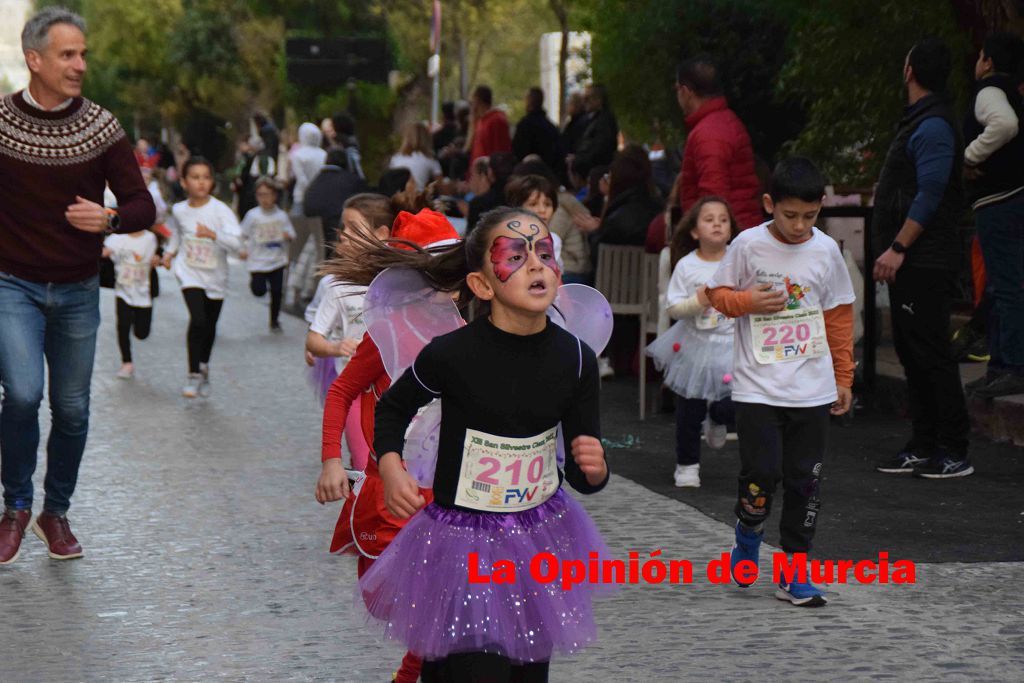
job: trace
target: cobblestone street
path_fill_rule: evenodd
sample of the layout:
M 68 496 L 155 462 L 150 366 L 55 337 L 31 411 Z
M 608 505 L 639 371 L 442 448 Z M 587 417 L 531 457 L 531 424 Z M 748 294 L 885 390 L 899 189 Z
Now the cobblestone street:
M 138 372 L 134 381 L 119 380 L 112 290 L 102 291 L 103 318 L 93 383 L 91 432 L 69 518 L 86 551 L 83 560 L 59 562 L 48 559 L 41 542 L 29 533 L 18 562 L 0 569 L 0 682 L 108 681 L 311 680 L 384 683 L 399 662 L 402 650 L 379 642 L 352 607 L 356 560 L 326 553 L 339 506 L 318 506 L 312 497 L 319 468 L 320 412 L 306 380 L 302 357 L 303 321 L 283 315 L 284 335 L 268 332 L 266 303 L 249 295 L 243 266 L 235 262 L 211 364 L 212 395 L 207 399 L 184 400 L 186 310 L 174 280 L 163 270 L 150 340 L 132 343 Z M 1024 680 L 1024 562 L 918 564 L 916 586 L 832 585 L 825 609 L 803 611 L 775 599 L 770 581 L 763 579 L 748 590 L 708 584 L 704 564 L 732 546 L 732 528 L 687 505 L 616 474 L 605 491 L 584 500 L 617 557 L 661 549 L 663 558 L 692 560 L 696 582 L 682 586 L 628 586 L 598 606 L 600 643 L 576 656 L 553 663 L 551 681 L 862 680 Z M 36 476 L 38 513 L 42 497 L 43 455 Z M 762 574 L 770 576 L 770 547 L 762 551 Z

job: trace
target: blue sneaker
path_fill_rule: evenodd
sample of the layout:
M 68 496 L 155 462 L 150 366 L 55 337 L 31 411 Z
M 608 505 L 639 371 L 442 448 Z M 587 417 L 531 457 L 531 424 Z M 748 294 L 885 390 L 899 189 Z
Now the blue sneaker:
M 784 579 L 778 585 L 775 595 L 778 599 L 788 601 L 797 606 L 806 607 L 819 607 L 827 604 L 827 600 L 821 590 L 816 587 L 810 582 L 802 582 L 794 581 L 787 584 Z
M 735 528 L 735 544 L 731 552 L 730 563 L 730 573 L 737 585 L 744 588 L 749 587 L 752 583 L 742 583 L 736 579 L 734 568 L 741 560 L 751 560 L 756 566 L 759 558 L 759 549 L 763 536 L 763 532 L 754 532 L 745 527 L 742 523 L 738 521 Z

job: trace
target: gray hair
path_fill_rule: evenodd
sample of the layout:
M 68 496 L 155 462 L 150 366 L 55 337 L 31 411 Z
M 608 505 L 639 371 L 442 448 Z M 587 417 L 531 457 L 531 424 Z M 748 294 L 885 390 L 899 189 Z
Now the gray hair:
M 31 50 L 41 53 L 48 45 L 50 28 L 57 24 L 67 24 L 75 27 L 85 33 L 86 27 L 84 19 L 79 15 L 64 7 L 50 6 L 39 11 L 26 22 L 21 35 L 22 48 L 23 52 Z

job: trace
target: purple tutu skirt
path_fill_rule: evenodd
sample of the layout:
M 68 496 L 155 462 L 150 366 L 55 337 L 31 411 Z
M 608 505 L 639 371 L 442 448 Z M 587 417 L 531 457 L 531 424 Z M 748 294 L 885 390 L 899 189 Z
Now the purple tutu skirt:
M 611 592 L 616 587 L 583 582 L 563 591 L 560 580 L 542 584 L 530 576 L 530 560 L 542 551 L 554 554 L 560 561 L 576 559 L 586 562 L 593 551 L 603 560 L 611 557 L 597 529 L 580 504 L 561 490 L 537 508 L 517 513 L 481 513 L 443 508 L 432 503 L 415 515 L 360 580 L 358 599 L 372 616 L 384 622 L 384 637 L 402 642 L 414 654 L 432 661 L 460 652 L 492 652 L 509 658 L 516 663 L 548 661 L 554 652 L 570 654 L 597 640 L 591 604 L 593 596 Z M 468 564 L 470 552 L 477 552 L 479 574 L 491 574 L 492 562 L 511 559 L 517 569 L 514 583 L 469 584 Z

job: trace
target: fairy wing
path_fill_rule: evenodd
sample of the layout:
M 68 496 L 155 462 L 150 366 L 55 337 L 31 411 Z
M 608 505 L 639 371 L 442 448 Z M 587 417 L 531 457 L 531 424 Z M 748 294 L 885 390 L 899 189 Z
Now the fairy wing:
M 548 310 L 548 315 L 554 322 L 573 334 L 585 343 L 598 355 L 602 353 L 611 336 L 613 325 L 613 318 L 610 304 L 598 290 L 582 284 L 567 284 L 559 287 L 555 301 Z
M 386 371 L 393 381 L 397 380 L 428 342 L 435 337 L 455 330 L 464 323 L 449 293 L 437 292 L 420 272 L 407 268 L 388 268 L 375 277 L 366 291 L 363 318 L 372 339 L 379 350 Z

